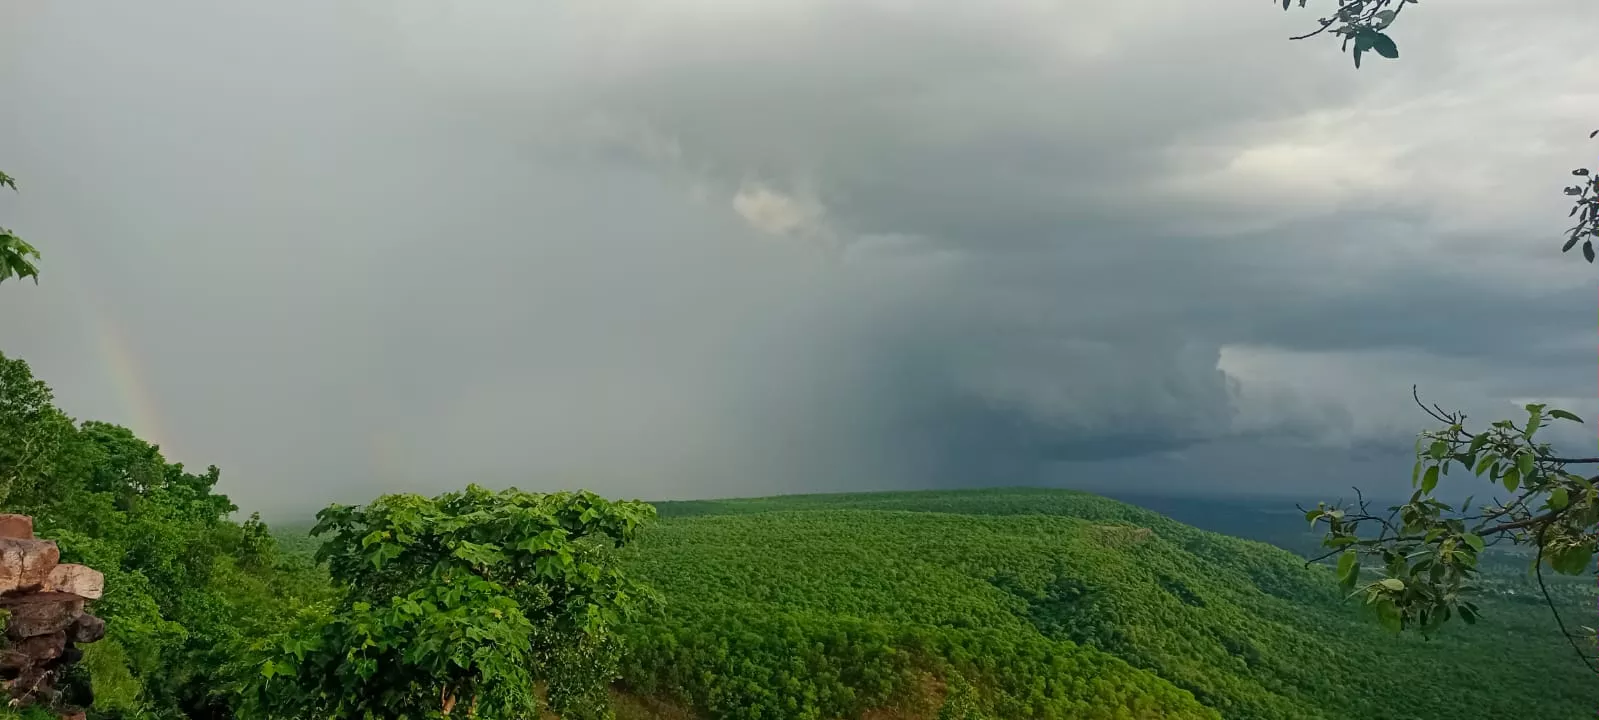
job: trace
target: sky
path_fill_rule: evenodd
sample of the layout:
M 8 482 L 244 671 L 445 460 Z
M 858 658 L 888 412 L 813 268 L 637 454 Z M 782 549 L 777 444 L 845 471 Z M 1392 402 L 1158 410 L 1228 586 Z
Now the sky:
M 662 499 L 834 491 L 1042 484 L 1109 490 L 1338 494 L 1350 487 L 1407 489 L 1415 434 L 1430 426 L 1409 392 L 1484 421 L 1519 416 L 1532 399 L 1596 415 L 1596 269 L 1560 252 L 1571 169 L 1598 158 L 1598 6 L 1588 0 L 1459 0 L 1409 5 L 1392 29 L 1402 57 L 1354 68 L 1333 39 L 1287 40 L 1313 27 L 1320 1 L 1286 13 L 1271 3 L 833 0 L 722 2 L 323 0 L 38 3 L 0 0 L 0 165 L 21 188 L 0 198 L 0 221 L 43 251 L 40 282 L 0 284 L 0 351 L 27 359 L 70 415 L 125 424 L 189 467 L 221 466 L 221 486 L 243 509 L 283 514 L 395 492 L 443 492 L 469 483 Z M 1592 425 L 1563 431 L 1577 448 L 1594 444 Z

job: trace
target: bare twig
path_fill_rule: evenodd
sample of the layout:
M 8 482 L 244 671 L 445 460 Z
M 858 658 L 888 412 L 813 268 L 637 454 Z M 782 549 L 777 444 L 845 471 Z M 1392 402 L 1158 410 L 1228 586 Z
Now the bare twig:
M 1478 531 L 1477 535 L 1491 535 L 1547 523 L 1559 517 L 1564 510 L 1546 512 L 1542 515 L 1525 518 L 1521 520 L 1494 526 Z M 1539 535 L 1541 538 L 1543 529 L 1539 528 Z
M 1544 550 L 1544 529 L 1540 529 L 1538 536 L 1538 548 L 1534 563 L 1534 572 L 1541 592 L 1554 618 L 1561 633 L 1567 640 L 1586 667 L 1595 674 L 1599 674 L 1599 669 L 1582 649 L 1577 645 L 1573 635 L 1568 631 L 1562 617 L 1549 592 L 1544 580 L 1542 572 L 1542 562 Z
M 1302 35 L 1290 37 L 1291 40 L 1301 40 L 1316 36 L 1325 32 L 1333 26 L 1335 20 L 1324 18 L 1319 20 L 1320 26 L 1318 29 L 1309 33 Z

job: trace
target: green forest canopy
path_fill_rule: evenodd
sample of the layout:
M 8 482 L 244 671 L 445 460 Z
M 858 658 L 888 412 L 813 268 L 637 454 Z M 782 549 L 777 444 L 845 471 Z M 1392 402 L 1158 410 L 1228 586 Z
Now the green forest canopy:
M 95 611 L 108 620 L 108 639 L 86 648 L 85 666 L 97 716 L 139 718 L 297 717 L 262 687 L 349 691 L 303 671 L 341 662 L 328 653 L 355 640 L 350 621 L 411 602 L 493 609 L 543 622 L 598 616 L 608 644 L 597 665 L 550 658 L 515 670 L 542 692 L 572 678 L 569 717 L 605 717 L 607 699 L 625 717 L 782 718 L 860 717 L 889 707 L 904 717 L 1059 718 L 1069 717 L 1408 718 L 1587 717 L 1599 693 L 1536 606 L 1522 603 L 1514 579 L 1483 597 L 1484 619 L 1475 628 L 1446 628 L 1433 640 L 1387 634 L 1337 591 L 1332 570 L 1273 546 L 1198 530 L 1149 511 L 1085 493 L 1039 490 L 906 493 L 659 504 L 660 518 L 648 524 L 646 507 L 581 495 L 541 496 L 471 490 L 430 499 L 397 495 L 362 508 L 334 508 L 323 516 L 332 541 L 321 564 L 276 544 L 259 521 L 231 522 L 232 503 L 215 492 L 218 471 L 192 474 L 122 427 L 68 419 L 20 359 L 0 360 L 1 403 L 0 468 L 7 474 L 6 508 L 38 516 L 40 534 L 60 541 L 64 558 L 104 570 L 108 592 Z M 555 530 L 586 526 L 613 540 L 571 549 L 572 564 L 546 568 L 553 577 L 583 576 L 549 585 L 535 571 L 521 591 L 475 584 L 485 568 L 539 565 Z M 519 610 L 550 600 L 551 589 L 589 586 L 608 593 L 633 584 L 643 613 L 569 616 Z M 476 621 L 423 628 L 400 624 L 413 638 L 444 637 L 434 648 L 482 647 L 482 640 L 449 638 L 441 629 L 495 633 Z M 425 653 L 407 658 L 365 653 L 379 671 L 428 661 Z M 449 676 L 447 651 L 436 675 L 396 675 L 419 687 Z M 1584 584 L 1561 599 L 1573 608 L 1594 599 Z M 433 713 L 410 689 L 411 718 Z M 445 575 L 468 583 L 450 600 Z M 284 661 L 297 642 L 307 666 Z M 492 582 L 520 582 L 495 570 Z

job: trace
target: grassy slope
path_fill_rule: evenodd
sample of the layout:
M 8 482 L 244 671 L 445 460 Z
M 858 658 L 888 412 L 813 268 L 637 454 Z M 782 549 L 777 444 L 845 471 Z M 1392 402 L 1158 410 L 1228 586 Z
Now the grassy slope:
M 789 717 L 845 715 L 873 705 L 914 707 L 929 675 L 958 673 L 978 686 L 992 713 L 1002 717 L 1440 718 L 1586 717 L 1599 702 L 1599 685 L 1578 666 L 1542 615 L 1496 605 L 1487 624 L 1457 629 L 1432 642 L 1383 634 L 1341 601 L 1327 572 L 1273 546 L 1208 533 L 1110 499 L 1066 490 L 1003 490 L 812 496 L 658 504 L 664 520 L 638 545 L 631 562 L 665 596 L 665 612 L 633 632 L 638 651 L 627 676 L 639 692 L 668 695 L 717 717 Z M 1108 525 L 1150 528 L 1147 537 Z

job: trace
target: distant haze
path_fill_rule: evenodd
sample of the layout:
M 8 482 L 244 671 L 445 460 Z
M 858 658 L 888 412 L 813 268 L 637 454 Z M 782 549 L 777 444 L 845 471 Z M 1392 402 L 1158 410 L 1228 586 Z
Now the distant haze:
M 73 416 L 125 423 L 189 466 L 221 465 L 224 490 L 246 509 L 293 512 L 390 491 L 444 491 L 471 482 L 663 499 L 793 492 L 1052 483 L 1083 487 L 1303 493 L 1406 484 L 1414 435 L 1427 424 L 1408 392 L 1490 421 L 1534 398 L 1595 414 L 1595 269 L 1559 252 L 1568 171 L 1599 152 L 1585 135 L 1599 124 L 1599 4 L 1577 0 L 1469 1 L 1416 5 L 1394 29 L 1403 57 L 1354 70 L 1334 40 L 1292 42 L 1332 0 L 1286 14 L 1271 3 L 777 0 L 755 3 L 595 0 L 512 2 L 162 0 L 0 3 L 0 168 L 19 178 L 21 194 L 0 193 L 0 220 L 43 250 L 41 282 L 0 285 L 0 350 L 29 360 Z

